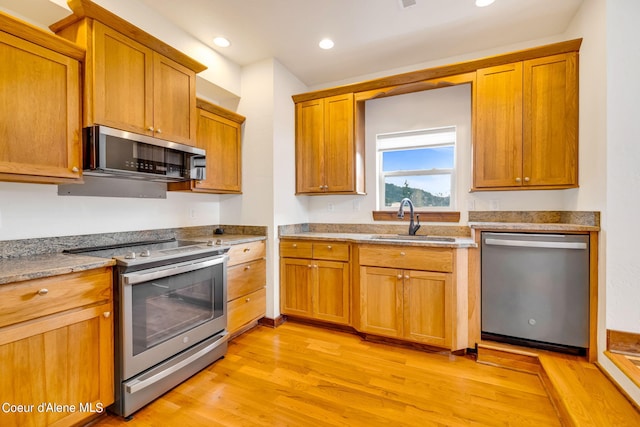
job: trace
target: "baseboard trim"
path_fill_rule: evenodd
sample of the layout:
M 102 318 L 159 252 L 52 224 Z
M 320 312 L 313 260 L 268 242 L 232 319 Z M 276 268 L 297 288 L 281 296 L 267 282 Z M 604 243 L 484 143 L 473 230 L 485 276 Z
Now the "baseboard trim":
M 614 352 L 618 352 L 628 354 L 640 355 L 640 334 L 636 333 L 613 330 L 607 330 L 607 350 Z
M 271 327 L 272 328 L 276 328 L 281 325 L 287 320 L 286 316 L 282 315 L 277 316 L 279 317 L 274 318 L 270 318 L 264 317 L 258 320 L 258 324 L 265 326 Z

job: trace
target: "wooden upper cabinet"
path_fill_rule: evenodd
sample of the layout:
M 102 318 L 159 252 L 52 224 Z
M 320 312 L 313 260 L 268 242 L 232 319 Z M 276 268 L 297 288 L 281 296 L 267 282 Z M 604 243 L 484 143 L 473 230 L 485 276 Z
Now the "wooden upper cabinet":
M 296 103 L 296 194 L 359 194 L 364 192 L 364 181 L 361 168 L 357 167 L 356 161 L 364 156 L 362 144 L 356 144 L 354 132 L 354 102 L 353 93 Z
M 242 125 L 246 118 L 233 112 L 201 100 L 197 100 L 197 129 L 196 146 L 206 151 L 206 178 L 202 180 L 196 180 L 169 184 L 167 189 L 175 191 L 187 191 L 217 193 L 233 193 L 240 194 L 242 190 Z
M 578 183 L 578 52 L 572 52 L 478 70 L 474 116 L 475 125 L 474 144 L 474 190 L 537 189 L 555 189 L 576 187 Z
M 52 183 L 72 182 L 80 179 L 81 157 L 80 137 L 81 133 L 81 63 L 85 55 L 84 49 L 0 12 L 0 180 Z
M 69 3 L 75 14 L 54 24 L 50 28 L 57 34 L 87 48 L 87 64 L 85 68 L 84 125 L 88 126 L 97 124 L 195 146 L 196 134 L 196 107 L 195 74 L 207 68 L 89 0 L 76 0 Z

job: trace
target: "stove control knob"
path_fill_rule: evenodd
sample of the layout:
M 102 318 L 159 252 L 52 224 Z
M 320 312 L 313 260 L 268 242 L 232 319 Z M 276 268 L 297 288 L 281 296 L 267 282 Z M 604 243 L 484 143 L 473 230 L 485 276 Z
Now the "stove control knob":
M 212 240 L 208 240 L 210 241 L 207 241 L 207 246 L 214 246 L 214 242 Z
M 147 250 L 142 251 L 140 254 L 141 257 L 149 257 L 151 255 L 150 250 L 147 249 Z
M 125 255 L 125 259 L 135 259 L 136 257 L 136 256 L 135 252 L 130 252 Z

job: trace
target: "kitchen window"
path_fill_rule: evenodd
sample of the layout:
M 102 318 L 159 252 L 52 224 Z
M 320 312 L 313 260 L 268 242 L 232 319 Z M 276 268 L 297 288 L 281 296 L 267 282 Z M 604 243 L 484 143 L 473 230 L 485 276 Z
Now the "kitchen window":
M 455 126 L 381 134 L 376 135 L 378 181 L 377 190 L 379 210 L 397 209 L 401 200 L 407 196 L 411 199 L 415 207 L 424 210 L 452 210 L 455 206 L 455 164 L 456 130 Z

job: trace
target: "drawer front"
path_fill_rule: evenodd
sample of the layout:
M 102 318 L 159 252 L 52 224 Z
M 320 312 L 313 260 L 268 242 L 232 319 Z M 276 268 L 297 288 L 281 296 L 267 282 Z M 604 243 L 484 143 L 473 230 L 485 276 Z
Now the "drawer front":
M 233 333 L 251 321 L 264 317 L 266 310 L 266 289 L 263 288 L 259 290 L 230 302 L 228 304 L 228 324 L 227 326 L 229 333 Z
M 349 261 L 350 248 L 349 244 L 343 243 L 330 242 L 322 243 L 317 242 L 313 244 L 313 258 L 316 259 L 330 260 L 341 261 Z
M 280 246 L 280 256 L 290 258 L 311 258 L 313 254 L 313 243 L 306 241 L 281 241 Z
M 101 301 L 111 301 L 112 283 L 112 275 L 110 267 L 93 270 L 5 285 L 0 286 L 0 327 L 5 326 L 91 304 Z
M 408 269 L 432 271 L 447 272 L 453 272 L 453 250 L 449 248 L 419 247 L 387 246 L 369 245 L 362 245 L 359 249 L 359 264 L 378 267 L 387 267 L 401 269 Z
M 227 300 L 230 301 L 242 296 L 260 289 L 266 285 L 266 260 L 262 259 L 256 261 L 252 261 L 248 263 L 233 266 L 228 268 L 227 272 L 228 288 L 228 293 Z
M 228 254 L 229 256 L 228 266 L 231 266 L 258 259 L 265 257 L 266 251 L 266 245 L 264 240 L 234 245 L 232 245 Z

